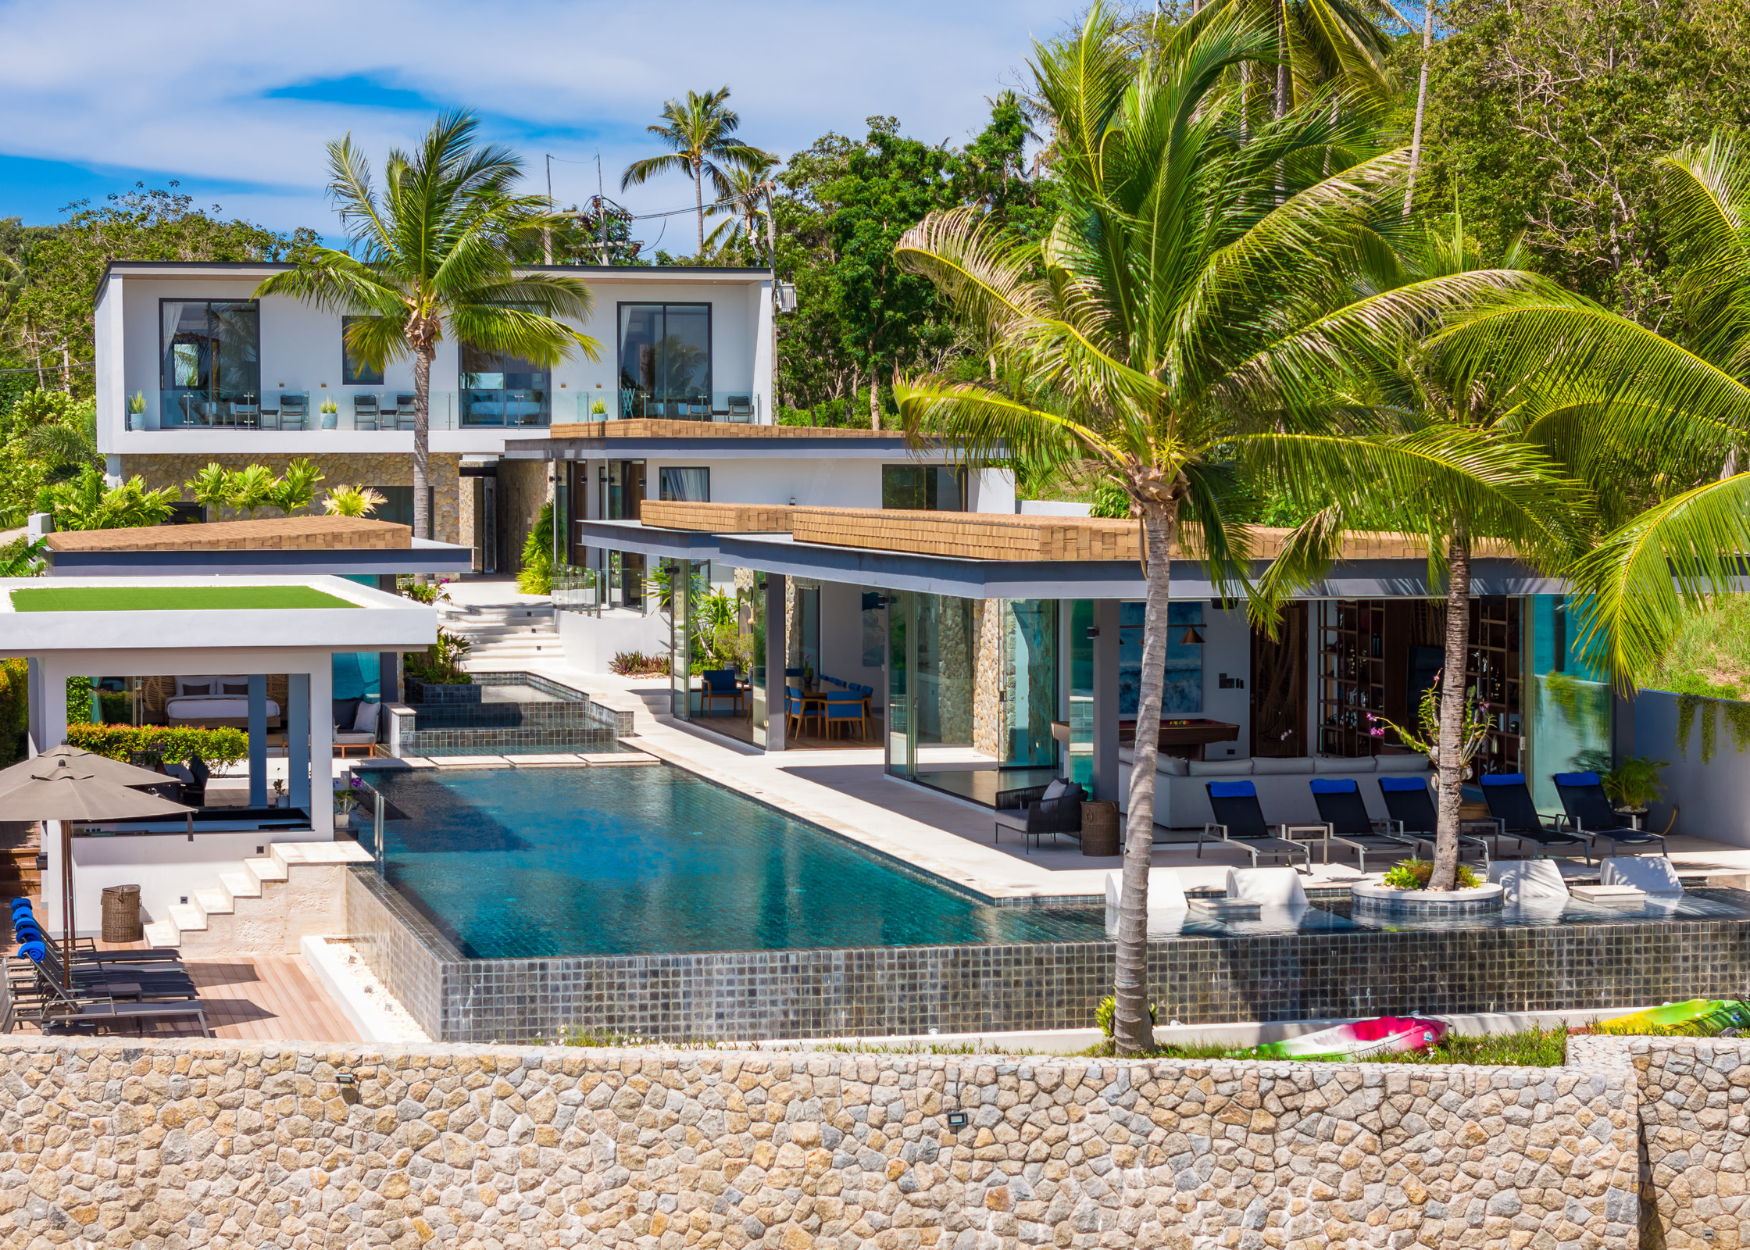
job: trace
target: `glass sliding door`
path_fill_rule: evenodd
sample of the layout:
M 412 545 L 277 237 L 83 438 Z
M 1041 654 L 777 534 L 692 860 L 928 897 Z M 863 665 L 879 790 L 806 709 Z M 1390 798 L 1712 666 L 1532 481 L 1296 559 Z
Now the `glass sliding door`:
M 161 304 L 161 366 L 160 427 L 165 428 L 229 426 L 236 425 L 235 405 L 253 410 L 260 398 L 259 337 L 259 310 L 256 301 L 186 300 L 162 299 Z
M 915 714 L 918 743 L 934 745 L 970 745 L 973 740 L 974 671 L 975 634 L 971 599 L 922 593 L 917 596 L 916 629 L 916 699 Z
M 551 423 L 549 372 L 534 363 L 516 357 L 487 351 L 463 342 L 460 347 L 461 424 L 465 427 L 509 427 L 524 426 L 545 427 Z
M 908 592 L 892 592 L 887 595 L 888 622 L 887 669 L 888 700 L 887 715 L 886 769 L 889 773 L 909 777 L 916 772 L 916 746 L 912 675 L 915 659 L 913 620 L 919 595 Z
M 662 501 L 677 501 L 710 502 L 710 471 L 708 467 L 661 467 L 659 471 L 659 496 Z
M 712 384 L 711 305 L 622 303 L 618 306 L 619 320 L 618 352 L 621 394 L 621 416 L 631 418 L 711 420 L 713 413 Z
M 1613 700 L 1609 684 L 1577 648 L 1581 605 L 1560 595 L 1535 595 L 1525 601 L 1530 636 L 1529 655 L 1532 688 L 1529 763 L 1525 768 L 1535 803 L 1542 812 L 1561 812 L 1562 804 L 1551 779 L 1554 773 L 1609 767 L 1612 748 Z
M 1008 707 L 1008 742 L 1003 764 L 1018 766 L 1048 766 L 1057 763 L 1056 742 L 1050 729 L 1058 711 L 1059 685 L 1058 648 L 1059 604 L 1057 600 L 1023 600 L 1006 603 L 991 600 L 986 610 L 1007 609 L 1004 644 L 1006 652 L 1004 699 Z
M 964 468 L 913 464 L 882 465 L 882 509 L 942 511 L 966 511 L 967 472 Z

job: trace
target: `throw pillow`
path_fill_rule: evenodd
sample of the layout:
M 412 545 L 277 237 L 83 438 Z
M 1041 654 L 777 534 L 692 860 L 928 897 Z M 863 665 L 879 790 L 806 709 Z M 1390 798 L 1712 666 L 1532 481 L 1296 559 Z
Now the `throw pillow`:
M 375 702 L 360 702 L 351 728 L 354 733 L 376 732 L 378 726 L 378 719 L 380 704 Z
M 249 692 L 249 685 L 246 681 L 240 684 L 227 682 L 221 685 L 221 694 L 228 696 L 247 696 Z
M 212 693 L 211 683 L 179 682 L 178 691 L 180 696 L 206 696 Z
M 332 701 L 333 718 L 332 722 L 335 727 L 343 731 L 349 731 L 357 716 L 360 700 L 354 699 L 337 699 Z
M 1041 801 L 1051 801 L 1063 796 L 1067 788 L 1067 784 L 1063 779 L 1059 778 L 1050 783 L 1046 788 L 1041 797 Z

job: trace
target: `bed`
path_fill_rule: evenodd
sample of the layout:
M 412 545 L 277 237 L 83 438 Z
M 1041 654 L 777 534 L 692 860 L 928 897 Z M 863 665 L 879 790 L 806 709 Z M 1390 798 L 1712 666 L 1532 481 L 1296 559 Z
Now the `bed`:
M 175 678 L 175 694 L 165 699 L 166 722 L 173 726 L 233 726 L 247 728 L 249 716 L 248 676 L 192 676 Z M 281 708 L 276 701 L 269 699 L 266 703 L 266 720 L 271 727 L 281 718 Z

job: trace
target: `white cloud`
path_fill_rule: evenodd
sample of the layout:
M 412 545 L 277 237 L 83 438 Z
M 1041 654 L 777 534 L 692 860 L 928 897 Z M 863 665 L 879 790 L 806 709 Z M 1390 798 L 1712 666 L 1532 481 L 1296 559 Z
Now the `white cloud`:
M 787 0 L 736 6 L 681 0 L 663 5 L 539 0 L 513 7 L 452 0 L 306 1 L 294 5 L 173 0 L 143 6 L 103 0 L 76 6 L 0 1 L 0 42 L 9 49 L 7 74 L 0 80 L 1 152 L 89 165 L 160 171 L 168 177 L 253 185 L 221 197 L 228 212 L 244 212 L 274 226 L 333 225 L 321 198 L 324 142 L 348 130 L 373 155 L 412 139 L 430 121 L 430 110 L 266 97 L 273 90 L 351 77 L 482 111 L 492 130 L 518 147 L 538 180 L 544 151 L 574 163 L 554 164 L 554 194 L 566 200 L 594 193 L 598 149 L 611 196 L 626 162 L 649 151 L 642 134 L 667 96 L 729 84 L 748 141 L 789 154 L 831 128 L 859 135 L 868 114 L 897 114 L 907 132 L 928 141 L 965 139 L 986 117 L 986 98 L 1012 79 L 1030 52 L 1029 33 L 1053 31 L 1069 10 L 1047 0 L 950 4 L 903 0 L 876 6 Z M 627 192 L 624 200 L 642 211 L 682 206 L 692 197 L 679 176 Z

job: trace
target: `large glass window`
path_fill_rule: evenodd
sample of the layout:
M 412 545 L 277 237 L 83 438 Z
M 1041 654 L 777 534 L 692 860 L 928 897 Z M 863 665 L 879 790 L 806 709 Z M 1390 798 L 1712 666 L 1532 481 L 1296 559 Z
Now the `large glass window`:
M 1584 605 L 1558 595 L 1536 595 L 1527 598 L 1532 687 L 1530 764 L 1523 770 L 1529 774 L 1533 796 L 1540 810 L 1554 812 L 1563 809 L 1552 779 L 1554 773 L 1594 768 L 1609 761 L 1612 743 L 1613 701 L 1609 684 L 1577 645 Z M 1518 729 L 1511 722 L 1502 728 Z
M 660 500 L 667 501 L 709 502 L 710 497 L 710 472 L 708 467 L 661 467 L 659 473 Z
M 255 405 L 260 393 L 258 305 L 253 301 L 179 300 L 161 299 L 161 424 L 168 427 L 229 424 L 233 421 L 232 404 Z
M 352 350 L 348 338 L 348 332 L 353 324 L 368 319 L 362 317 L 344 316 L 342 320 L 342 385 L 382 386 L 384 382 L 384 374 L 382 368 L 372 368 Z
M 464 343 L 459 350 L 462 399 L 462 425 L 474 427 L 505 426 L 547 426 L 550 422 L 550 373 L 526 359 L 495 353 Z
M 710 420 L 712 409 L 711 305 L 707 304 L 644 304 L 624 303 L 619 305 L 619 358 L 622 417 Z
M 1046 766 L 1057 763 L 1056 742 L 1052 735 L 1052 723 L 1057 719 L 1059 702 L 1058 633 L 1059 609 L 1057 600 L 1022 600 L 1010 602 L 988 600 L 985 611 L 1005 611 L 1004 647 L 1006 651 L 1003 700 L 1008 709 L 1009 738 L 1004 763 L 1009 765 Z
M 882 465 L 882 508 L 890 509 L 966 511 L 966 471 L 962 468 L 908 464 Z

